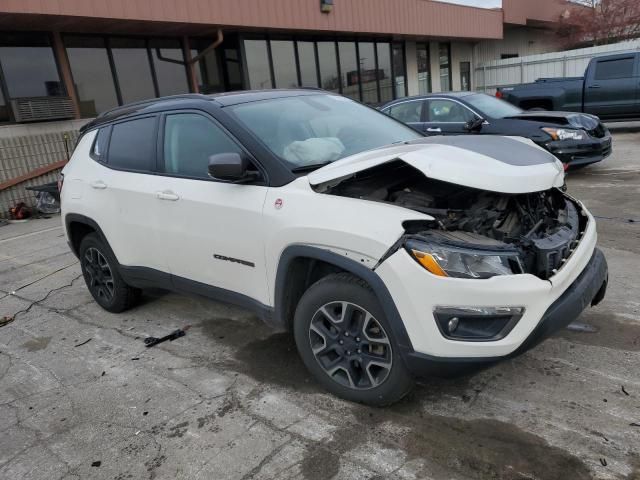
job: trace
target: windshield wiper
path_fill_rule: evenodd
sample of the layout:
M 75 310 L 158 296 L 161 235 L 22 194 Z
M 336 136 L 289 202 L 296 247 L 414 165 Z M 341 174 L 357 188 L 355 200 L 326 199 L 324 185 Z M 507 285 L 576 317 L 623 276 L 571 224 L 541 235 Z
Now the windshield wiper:
M 315 164 L 311 164 L 293 168 L 291 171 L 294 173 L 298 173 L 309 172 L 318 169 L 331 163 L 333 162 L 329 161 L 325 161 L 327 162 L 323 162 Z

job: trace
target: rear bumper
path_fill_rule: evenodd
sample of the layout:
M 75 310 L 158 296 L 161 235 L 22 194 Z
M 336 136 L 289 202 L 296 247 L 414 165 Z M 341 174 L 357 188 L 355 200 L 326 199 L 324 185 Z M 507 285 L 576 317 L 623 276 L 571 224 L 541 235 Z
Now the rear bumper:
M 525 352 L 577 319 L 584 309 L 590 305 L 595 305 L 603 299 L 605 294 L 608 280 L 608 269 L 606 260 L 602 252 L 596 248 L 589 262 L 581 273 L 556 301 L 552 303 L 542 316 L 537 326 L 519 347 L 509 355 L 488 357 L 470 357 L 460 358 L 436 357 L 416 352 L 409 352 L 404 355 L 405 364 L 415 377 L 433 376 L 453 376 L 471 372 L 487 367 L 501 360 L 517 356 Z
M 571 167 L 581 166 L 601 161 L 612 153 L 612 143 L 610 134 L 607 133 L 604 138 L 597 138 L 589 137 L 585 140 L 577 141 L 570 140 L 549 142 L 543 146 L 557 157 L 563 163 L 567 164 Z

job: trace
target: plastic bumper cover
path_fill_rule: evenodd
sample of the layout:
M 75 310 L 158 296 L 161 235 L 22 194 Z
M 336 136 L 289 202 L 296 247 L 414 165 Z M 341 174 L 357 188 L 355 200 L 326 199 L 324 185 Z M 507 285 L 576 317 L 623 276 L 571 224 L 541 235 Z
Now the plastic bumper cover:
M 517 350 L 507 355 L 491 357 L 477 357 L 459 358 L 437 357 L 415 352 L 405 352 L 405 362 L 412 374 L 418 377 L 431 375 L 442 376 L 450 376 L 466 373 L 486 367 L 501 360 L 519 355 L 530 349 L 575 320 L 587 306 L 597 304 L 604 298 L 608 279 L 608 269 L 606 260 L 602 252 L 596 248 L 590 260 L 582 272 L 558 299 L 547 309 L 537 326 L 520 346 Z

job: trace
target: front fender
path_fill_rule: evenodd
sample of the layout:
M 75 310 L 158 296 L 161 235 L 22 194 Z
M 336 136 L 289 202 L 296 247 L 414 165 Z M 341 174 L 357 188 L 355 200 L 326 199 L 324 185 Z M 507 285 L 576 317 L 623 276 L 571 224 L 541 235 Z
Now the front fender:
M 275 285 L 279 262 L 288 247 L 300 245 L 327 251 L 356 262 L 369 269 L 373 268 L 384 254 L 404 233 L 403 222 L 410 220 L 431 220 L 433 217 L 400 207 L 377 202 L 318 193 L 311 188 L 306 178 L 303 177 L 283 187 L 269 189 L 265 201 L 264 212 L 266 229 L 262 240 L 265 246 L 265 257 L 267 277 L 272 305 L 275 301 Z

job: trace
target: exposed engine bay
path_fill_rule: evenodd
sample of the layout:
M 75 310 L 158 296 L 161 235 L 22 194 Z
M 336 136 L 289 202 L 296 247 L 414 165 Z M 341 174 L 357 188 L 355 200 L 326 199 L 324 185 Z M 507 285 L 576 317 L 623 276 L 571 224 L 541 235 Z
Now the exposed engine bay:
M 540 192 L 521 194 L 506 194 L 480 190 L 427 178 L 421 173 L 401 160 L 397 160 L 357 173 L 324 191 L 329 194 L 394 204 L 432 216 L 436 220 L 431 222 L 418 221 L 405 223 L 406 237 L 426 239 L 441 244 L 490 250 L 513 251 L 520 260 L 513 266 L 512 273 L 530 273 L 547 280 L 561 267 L 579 242 L 588 218 L 580 211 L 580 206 L 556 188 Z

